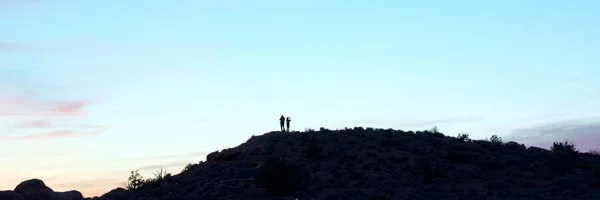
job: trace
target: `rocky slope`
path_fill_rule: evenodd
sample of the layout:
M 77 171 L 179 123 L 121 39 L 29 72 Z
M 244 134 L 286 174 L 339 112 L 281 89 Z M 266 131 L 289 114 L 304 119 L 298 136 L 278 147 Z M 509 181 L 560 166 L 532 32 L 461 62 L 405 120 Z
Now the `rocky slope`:
M 504 143 L 498 140 L 488 141 L 471 140 L 464 138 L 449 137 L 434 131 L 405 132 L 400 130 L 359 128 L 332 131 L 326 130 L 288 133 L 274 132 L 252 137 L 246 142 L 236 147 L 208 154 L 206 161 L 190 166 L 178 174 L 149 182 L 136 189 L 128 190 L 118 188 L 98 197 L 86 199 L 91 200 L 130 200 L 245 199 L 458 199 L 600 199 L 600 155 L 574 152 L 564 145 L 559 144 L 551 151 L 535 147 L 529 147 L 513 142 Z

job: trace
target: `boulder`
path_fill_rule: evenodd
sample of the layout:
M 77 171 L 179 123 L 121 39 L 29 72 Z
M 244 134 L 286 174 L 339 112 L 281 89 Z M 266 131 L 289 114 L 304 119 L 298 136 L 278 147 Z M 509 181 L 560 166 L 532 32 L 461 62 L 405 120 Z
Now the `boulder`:
M 72 191 L 60 192 L 55 192 L 53 195 L 53 200 L 83 200 L 84 198 L 81 192 L 74 190 L 70 190 Z
M 47 187 L 43 181 L 38 179 L 30 179 L 22 182 L 16 186 L 13 193 L 20 196 L 16 196 L 12 194 L 7 193 L 3 195 L 7 195 L 6 199 L 0 195 L 0 200 L 12 200 L 11 198 L 18 200 L 83 200 L 84 198 L 82 194 L 78 191 L 74 190 L 63 192 L 54 192 L 51 188 Z M 11 194 L 13 196 L 7 196 Z
M 119 187 L 119 188 L 114 189 L 105 194 L 100 197 L 100 199 L 129 199 L 127 198 L 129 194 L 127 190 L 123 188 Z
M 16 192 L 12 191 L 0 191 L 0 200 L 24 200 L 24 196 Z
M 24 197 L 25 199 L 42 200 L 53 200 L 53 195 L 54 191 L 51 188 L 47 187 L 43 181 L 39 179 L 31 179 L 22 182 L 15 187 L 14 192 L 18 193 Z

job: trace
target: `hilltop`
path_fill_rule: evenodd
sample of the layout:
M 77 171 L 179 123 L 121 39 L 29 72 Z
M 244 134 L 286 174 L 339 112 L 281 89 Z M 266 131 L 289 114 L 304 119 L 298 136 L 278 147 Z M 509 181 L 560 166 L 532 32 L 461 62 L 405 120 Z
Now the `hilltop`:
M 304 132 L 271 132 L 253 137 L 236 147 L 225 149 L 208 154 L 205 161 L 188 165 L 181 173 L 173 175 L 160 172 L 156 177 L 145 180 L 133 171 L 127 188 L 117 188 L 99 197 L 85 198 L 89 200 L 129 200 L 246 199 L 438 199 L 600 199 L 600 155 L 593 153 L 580 153 L 570 142 L 557 142 L 548 150 L 537 147 L 530 147 L 514 142 L 503 142 L 499 136 L 493 136 L 488 140 L 472 140 L 465 134 L 454 137 L 446 136 L 434 129 L 425 131 L 408 131 L 357 127 L 352 129 L 330 130 L 322 128 L 318 131 L 308 130 Z

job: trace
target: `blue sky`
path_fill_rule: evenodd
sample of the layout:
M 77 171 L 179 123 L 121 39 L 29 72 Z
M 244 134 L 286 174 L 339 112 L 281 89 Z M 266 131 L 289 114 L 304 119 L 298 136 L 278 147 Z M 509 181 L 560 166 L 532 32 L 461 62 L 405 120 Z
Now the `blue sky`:
M 600 148 L 596 141 L 600 141 L 600 78 L 600 39 L 599 2 L 590 0 L 573 1 L 523 0 L 481 1 L 420 1 L 378 0 L 370 1 L 180 0 L 84 0 L 5 0 L 0 3 L 0 131 L 0 164 L 0 171 L 7 172 L 0 183 L 0 189 L 11 189 L 24 179 L 41 178 L 56 190 L 78 189 L 87 196 L 102 194 L 126 180 L 129 170 L 140 169 L 148 176 L 157 165 L 177 174 L 185 163 L 202 160 L 207 152 L 238 145 L 252 136 L 278 129 L 278 117 L 283 114 L 292 118 L 292 129 L 367 126 L 416 130 L 436 126 L 450 136 L 466 131 L 474 138 L 484 138 L 495 134 L 530 145 L 548 146 L 554 140 L 571 139 L 583 150 Z

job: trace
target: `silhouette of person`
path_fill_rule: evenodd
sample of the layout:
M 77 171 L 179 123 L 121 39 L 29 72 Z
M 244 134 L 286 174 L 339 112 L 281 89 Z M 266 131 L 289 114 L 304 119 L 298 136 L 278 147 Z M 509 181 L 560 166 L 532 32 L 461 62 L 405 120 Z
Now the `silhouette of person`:
M 286 122 L 287 128 L 287 132 L 291 131 L 290 130 L 290 124 L 291 118 L 289 117 L 287 117 Z
M 284 122 L 285 120 L 285 118 L 282 114 L 280 118 L 279 121 L 280 119 L 280 124 L 281 132 L 285 132 Z

